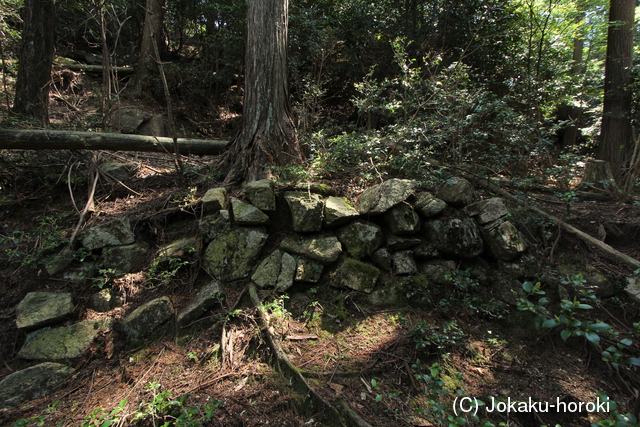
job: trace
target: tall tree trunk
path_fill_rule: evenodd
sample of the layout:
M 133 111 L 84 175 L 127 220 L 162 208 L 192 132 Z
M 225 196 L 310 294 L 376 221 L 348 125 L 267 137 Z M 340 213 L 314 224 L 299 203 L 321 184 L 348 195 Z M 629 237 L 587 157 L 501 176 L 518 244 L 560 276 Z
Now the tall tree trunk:
M 13 110 L 17 114 L 38 119 L 43 124 L 49 123 L 48 107 L 51 72 L 54 50 L 55 30 L 54 26 L 55 14 L 55 0 L 25 0 L 24 7 L 22 42 L 19 61 L 15 100 Z
M 227 175 L 225 180 L 227 184 L 238 183 L 244 179 L 248 182 L 264 178 L 269 175 L 269 167 L 300 163 L 302 156 L 290 109 L 287 76 L 287 50 L 288 0 L 248 0 L 247 8 L 247 42 L 245 56 L 245 90 L 242 129 L 220 161 L 219 166 Z
M 156 73 L 158 64 L 160 60 L 158 53 L 165 52 L 165 45 L 163 39 L 164 7 L 164 0 L 146 0 L 146 8 L 140 52 L 140 56 L 136 70 L 136 74 L 134 80 L 133 90 L 135 94 L 139 94 L 143 88 L 144 80 L 152 73 Z
M 595 156 L 599 159 L 609 162 L 615 179 L 621 179 L 628 171 L 628 163 L 633 150 L 633 144 L 631 116 L 631 108 L 632 96 L 630 88 L 633 50 L 633 34 L 636 0 L 611 0 L 610 5 L 605 75 L 603 115 L 600 142 Z

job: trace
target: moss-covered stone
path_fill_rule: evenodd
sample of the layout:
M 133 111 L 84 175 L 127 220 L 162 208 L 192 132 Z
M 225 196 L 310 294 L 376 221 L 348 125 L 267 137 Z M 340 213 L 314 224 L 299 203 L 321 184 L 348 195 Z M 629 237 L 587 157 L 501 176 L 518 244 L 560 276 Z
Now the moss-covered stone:
M 265 228 L 256 228 L 242 227 L 221 236 L 210 243 L 205 252 L 203 260 L 203 265 L 211 275 L 223 281 L 230 281 L 248 277 L 251 273 L 257 260 L 261 253 L 268 236 Z
M 375 286 L 377 280 L 380 275 L 380 270 L 372 265 L 350 258 L 345 258 L 335 272 L 333 279 L 332 286 L 339 288 L 345 288 L 367 293 L 371 293 Z

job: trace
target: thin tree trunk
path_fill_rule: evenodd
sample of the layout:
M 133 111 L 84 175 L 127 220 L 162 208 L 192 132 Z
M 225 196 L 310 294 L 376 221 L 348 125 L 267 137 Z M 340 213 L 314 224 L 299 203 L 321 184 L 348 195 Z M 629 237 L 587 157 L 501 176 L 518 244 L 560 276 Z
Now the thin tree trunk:
M 23 116 L 36 118 L 43 124 L 48 124 L 49 120 L 48 113 L 48 107 L 51 69 L 54 51 L 55 28 L 54 30 L 55 0 L 25 0 L 24 7 L 22 42 L 19 61 L 15 100 L 13 108 L 14 112 Z
M 144 81 L 149 75 L 157 70 L 157 65 L 160 61 L 160 57 L 155 52 L 164 52 L 164 44 L 162 38 L 162 28 L 164 20 L 164 0 L 146 0 L 146 8 L 142 39 L 140 50 L 140 56 L 136 71 L 133 88 L 134 94 L 139 94 L 142 90 Z
M 249 0 L 247 14 L 247 42 L 245 56 L 245 92 L 242 129 L 239 135 L 235 138 L 219 164 L 221 170 L 227 174 L 225 183 L 230 184 L 244 180 L 248 182 L 268 177 L 270 166 L 280 166 L 301 163 L 302 156 L 290 109 L 287 76 L 287 48 L 288 0 Z
M 628 172 L 627 167 L 633 148 L 633 136 L 631 118 L 631 74 L 633 50 L 633 34 L 636 0 L 611 0 L 610 4 L 609 23 L 605 72 L 604 101 L 600 143 L 597 149 L 596 158 L 609 162 L 615 179 L 621 179 Z

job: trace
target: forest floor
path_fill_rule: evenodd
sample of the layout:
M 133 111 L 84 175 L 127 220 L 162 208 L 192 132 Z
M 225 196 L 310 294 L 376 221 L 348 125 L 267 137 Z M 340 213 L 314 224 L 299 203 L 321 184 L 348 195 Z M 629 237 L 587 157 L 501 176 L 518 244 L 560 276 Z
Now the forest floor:
M 579 402 L 597 402 L 603 392 L 618 404 L 619 413 L 638 413 L 640 380 L 634 367 L 614 368 L 602 360 L 601 350 L 615 341 L 613 336 L 603 336 L 599 349 L 581 336 L 563 340 L 557 329 L 535 329 L 528 314 L 512 306 L 496 303 L 477 307 L 472 295 L 457 289 L 447 301 L 373 310 L 358 304 L 352 294 L 337 297 L 318 288 L 293 288 L 288 298 L 277 298 L 268 305 L 275 337 L 281 341 L 286 355 L 315 391 L 334 407 L 345 405 L 371 426 L 410 426 L 459 425 L 451 405 L 458 396 L 478 397 L 491 407 L 490 395 L 500 402 L 533 400 L 560 406 L 547 412 L 489 412 L 480 407 L 478 418 L 507 426 L 583 426 L 616 416 L 614 410 L 594 412 L 573 410 Z M 72 381 L 59 392 L 14 409 L 0 411 L 0 425 L 88 426 L 115 425 L 263 426 L 338 425 L 322 408 L 310 404 L 305 393 L 279 370 L 260 324 L 259 314 L 239 286 L 229 285 L 219 306 L 185 333 L 169 336 L 148 348 L 130 352 L 119 346 L 117 330 L 106 335 L 79 360 L 73 361 L 76 370 Z M 15 306 L 28 292 L 41 290 L 74 292 L 80 320 L 104 316 L 85 307 L 89 298 L 100 285 L 79 287 L 60 278 L 43 276 L 33 255 L 45 255 L 58 239 L 69 238 L 79 217 L 69 194 L 81 210 L 84 202 L 91 152 L 0 152 L 0 378 L 28 365 L 16 356 L 27 335 L 15 326 Z M 200 219 L 200 209 L 189 207 L 175 214 L 147 220 L 149 213 L 163 210 L 170 199 L 193 200 L 216 183 L 211 157 L 184 158 L 191 177 L 190 191 L 178 182 L 171 155 L 101 152 L 103 159 L 138 161 L 141 170 L 123 186 L 114 182 L 101 182 L 96 197 L 96 209 L 88 224 L 126 214 L 150 242 L 161 243 L 173 222 Z M 544 279 L 553 275 L 556 261 L 561 260 L 600 270 L 615 286 L 614 296 L 600 299 L 587 316 L 611 324 L 620 336 L 639 340 L 640 305 L 623 291 L 628 279 L 639 275 L 565 232 L 559 235 L 556 226 L 545 224 L 546 237 L 539 226 L 531 227 L 529 252 L 536 257 L 542 290 L 555 295 L 554 281 Z M 566 219 L 574 226 L 596 237 L 600 225 L 607 225 L 606 243 L 634 258 L 640 259 L 640 207 L 633 203 L 573 201 L 570 206 L 546 194 L 531 194 L 533 201 L 545 211 Z M 185 266 L 164 285 L 149 279 L 149 270 L 115 279 L 112 285 L 126 292 L 126 303 L 106 314 L 121 320 L 131 309 L 156 296 L 169 295 L 178 311 L 194 296 L 204 275 L 195 262 Z M 78 121 L 83 115 L 58 103 L 51 117 L 62 122 Z M 331 182 L 335 188 L 349 188 L 350 196 L 357 196 L 365 187 L 366 183 Z M 229 127 L 210 129 L 206 136 L 228 136 Z M 85 116 L 97 107 L 88 103 L 83 105 Z M 72 181 L 66 178 L 70 168 L 75 170 Z

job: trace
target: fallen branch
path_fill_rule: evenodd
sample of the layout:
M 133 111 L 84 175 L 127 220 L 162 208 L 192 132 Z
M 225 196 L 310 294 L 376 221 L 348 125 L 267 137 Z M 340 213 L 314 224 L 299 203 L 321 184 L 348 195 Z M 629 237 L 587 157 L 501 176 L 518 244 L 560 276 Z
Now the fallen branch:
M 549 214 L 534 206 L 529 205 L 513 196 L 506 191 L 498 187 L 490 182 L 484 181 L 473 175 L 467 173 L 467 177 L 472 180 L 477 184 L 494 194 L 498 194 L 507 199 L 516 203 L 521 206 L 557 223 L 561 227 L 565 230 L 581 239 L 587 243 L 599 249 L 618 260 L 636 269 L 640 268 L 640 261 L 621 252 L 613 248 L 607 244 L 595 238 L 565 222 Z
M 76 149 L 149 152 L 172 153 L 176 152 L 173 138 L 138 135 L 108 133 L 40 130 L 11 130 L 1 129 L 0 134 L 0 149 L 24 149 L 31 150 L 54 149 Z M 228 145 L 228 141 L 222 140 L 203 140 L 183 138 L 177 138 L 177 146 L 181 154 L 206 155 L 216 155 L 222 153 Z
M 104 67 L 100 65 L 92 65 L 76 63 L 74 64 L 67 64 L 61 65 L 56 68 L 61 69 L 68 69 L 72 71 L 82 71 L 86 72 L 103 73 Z M 119 74 L 134 74 L 136 70 L 132 67 L 110 67 L 111 70 Z

